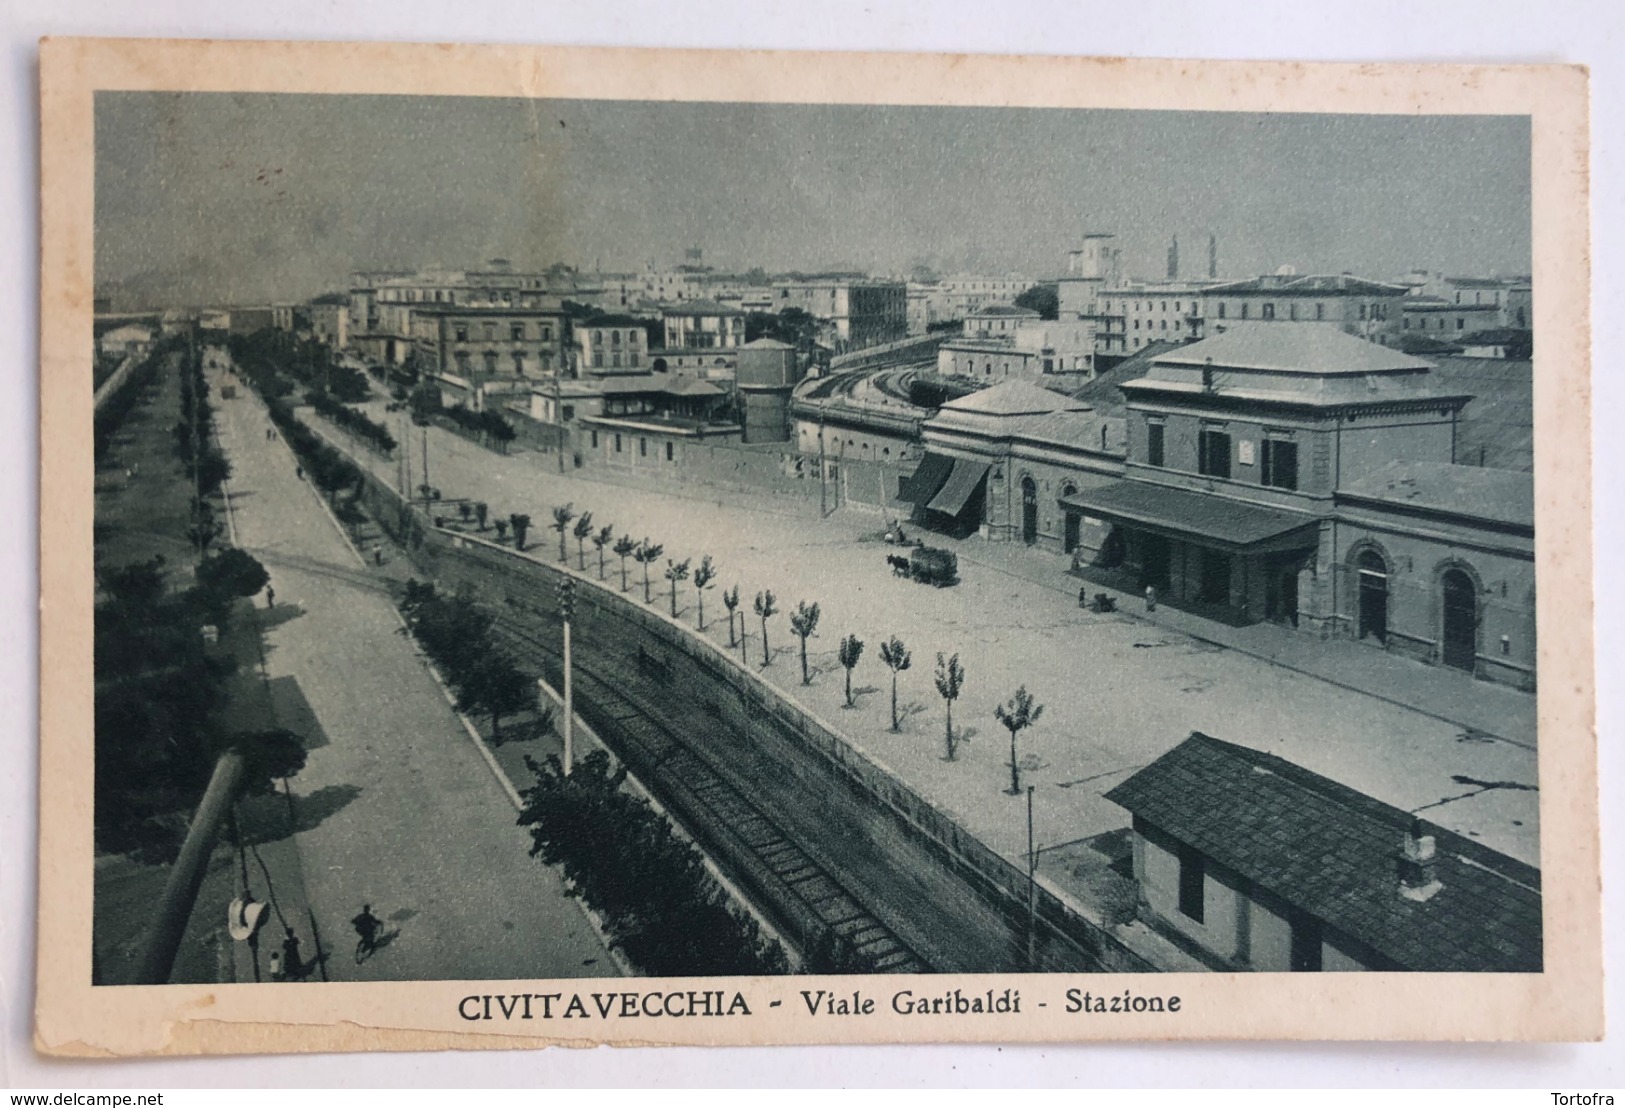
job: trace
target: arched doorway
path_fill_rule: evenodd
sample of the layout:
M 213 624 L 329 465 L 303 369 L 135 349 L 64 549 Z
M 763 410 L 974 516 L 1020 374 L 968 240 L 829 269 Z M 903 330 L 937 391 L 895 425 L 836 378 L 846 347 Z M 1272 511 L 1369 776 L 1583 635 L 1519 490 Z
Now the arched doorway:
M 1079 546 L 1080 532 L 1080 513 L 1067 509 L 1063 504 L 1063 553 L 1070 554 L 1075 552 Z M 1069 482 L 1063 486 L 1062 495 L 1063 499 L 1073 496 L 1077 491 L 1075 485 Z
M 1038 507 L 1036 482 L 1030 477 L 1024 477 L 1022 481 L 1022 541 L 1030 546 L 1036 542 L 1038 531 Z
M 1441 576 L 1442 612 L 1442 660 L 1445 665 L 1471 672 L 1475 669 L 1477 648 L 1477 589 L 1471 577 L 1460 568 L 1450 568 Z
M 1388 567 L 1382 555 L 1375 550 L 1368 549 L 1360 554 L 1356 564 L 1358 597 L 1357 604 L 1357 639 L 1372 638 L 1385 645 L 1388 627 Z

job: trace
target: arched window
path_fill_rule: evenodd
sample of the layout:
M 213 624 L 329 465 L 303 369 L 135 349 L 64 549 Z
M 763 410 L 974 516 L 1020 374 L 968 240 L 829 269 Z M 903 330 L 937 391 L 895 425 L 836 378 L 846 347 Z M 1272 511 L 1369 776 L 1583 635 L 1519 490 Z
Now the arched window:
M 1365 549 L 1356 560 L 1357 592 L 1357 638 L 1363 639 L 1370 638 L 1385 645 L 1388 627 L 1389 573 L 1387 563 L 1381 554 L 1374 549 Z

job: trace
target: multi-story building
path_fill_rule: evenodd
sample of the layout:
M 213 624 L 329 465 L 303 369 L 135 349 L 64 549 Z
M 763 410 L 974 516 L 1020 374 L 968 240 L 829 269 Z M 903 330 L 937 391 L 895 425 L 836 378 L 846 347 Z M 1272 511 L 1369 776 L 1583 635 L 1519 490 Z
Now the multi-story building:
M 1095 320 L 1075 319 L 1044 321 L 1037 312 L 1006 305 L 991 305 L 969 315 L 963 323 L 964 337 L 945 341 L 938 348 L 938 374 L 965 377 L 984 383 L 1021 379 L 1057 387 L 1081 385 L 1095 374 Z
M 1441 297 L 1415 294 L 1402 301 L 1402 331 L 1448 342 L 1455 342 L 1467 334 L 1498 327 L 1502 318 L 1502 307 L 1492 303 L 1472 303 L 1458 304 Z
M 560 309 L 473 307 L 419 304 L 412 313 L 413 337 L 420 370 L 428 375 L 454 378 L 477 395 L 497 384 L 497 392 L 512 383 L 568 374 L 570 343 L 568 318 Z
M 698 300 L 662 309 L 665 334 L 664 351 L 701 350 L 732 350 L 744 344 L 745 318 L 743 311 L 713 301 Z
M 577 352 L 577 368 L 581 375 L 599 376 L 621 372 L 634 373 L 648 372 L 651 364 L 645 320 L 625 314 L 611 314 L 578 321 L 573 330 Z
M 1213 285 L 1202 292 L 1200 316 L 1203 337 L 1213 334 L 1237 322 L 1321 322 L 1335 324 L 1345 332 L 1385 345 L 1397 345 L 1403 326 L 1403 308 L 1410 289 L 1405 285 L 1380 282 L 1350 275 L 1302 275 L 1279 273 L 1250 279 Z
M 1350 335 L 1338 323 L 1262 323 L 1255 320 L 1151 355 L 1142 375 L 1118 382 L 1127 428 L 1120 438 L 1093 405 L 1014 381 L 947 404 L 921 427 L 928 452 L 987 464 L 987 506 L 977 518 L 971 504 L 951 504 L 957 529 L 986 525 L 984 533 L 1072 554 L 1075 568 L 1093 580 L 1137 593 L 1151 588 L 1162 601 L 1230 622 L 1273 621 L 1322 636 L 1348 638 L 1525 688 L 1535 684 L 1533 479 L 1526 470 L 1484 468 L 1490 448 L 1510 459 L 1498 444 L 1469 445 L 1487 430 L 1462 419 L 1476 392 L 1491 389 L 1493 373 L 1480 361 L 1442 372 L 1429 362 Z M 904 498 L 930 507 L 940 491 L 927 479 Z M 1049 441 L 1020 458 L 1012 445 L 1032 442 L 1041 429 Z M 1484 417 L 1493 422 L 1510 401 L 1503 395 Z M 1517 438 L 1518 426 L 1494 430 L 1497 440 Z
M 1100 290 L 1098 304 L 1100 320 L 1096 348 L 1103 354 L 1132 354 L 1153 343 L 1193 341 L 1202 337 L 1202 296 L 1216 282 L 1202 281 L 1166 280 L 1123 282 Z
M 838 353 L 902 339 L 908 334 L 907 290 L 903 282 L 844 276 L 838 277 L 775 281 L 774 311 L 793 307 L 803 310 L 825 324 L 825 343 Z
M 312 299 L 308 309 L 313 336 L 336 350 L 348 346 L 350 311 L 348 297 L 341 294 L 329 294 Z

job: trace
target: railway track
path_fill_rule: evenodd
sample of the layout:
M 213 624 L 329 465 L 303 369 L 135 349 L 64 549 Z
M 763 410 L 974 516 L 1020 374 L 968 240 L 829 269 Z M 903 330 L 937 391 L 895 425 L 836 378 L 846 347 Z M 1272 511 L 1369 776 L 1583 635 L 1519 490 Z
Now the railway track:
M 640 649 L 621 657 L 578 641 L 575 681 L 577 710 L 682 821 L 788 935 L 806 935 L 805 918 L 814 917 L 823 930 L 824 958 L 834 958 L 839 968 L 886 973 L 922 973 L 937 970 L 866 905 L 828 860 L 817 858 L 681 736 L 681 725 L 644 706 L 667 695 L 658 680 L 658 662 Z M 498 611 L 495 630 L 515 652 L 517 662 L 558 685 L 562 664 L 557 646 L 527 624 L 552 612 L 509 599 L 509 612 Z M 732 856 L 743 849 L 750 859 Z M 773 880 L 761 880 L 763 869 Z

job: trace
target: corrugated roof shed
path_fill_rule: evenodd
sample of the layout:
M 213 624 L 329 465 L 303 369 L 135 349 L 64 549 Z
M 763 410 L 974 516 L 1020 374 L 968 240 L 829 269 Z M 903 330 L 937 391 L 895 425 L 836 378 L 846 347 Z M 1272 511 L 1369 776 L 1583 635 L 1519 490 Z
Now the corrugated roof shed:
M 1440 828 L 1426 827 L 1436 841 L 1439 891 L 1424 902 L 1400 897 L 1396 858 L 1413 815 L 1276 757 L 1193 732 L 1186 741 L 1106 794 L 1106 798 L 1406 969 L 1441 972 L 1538 972 L 1543 967 L 1540 871 Z

